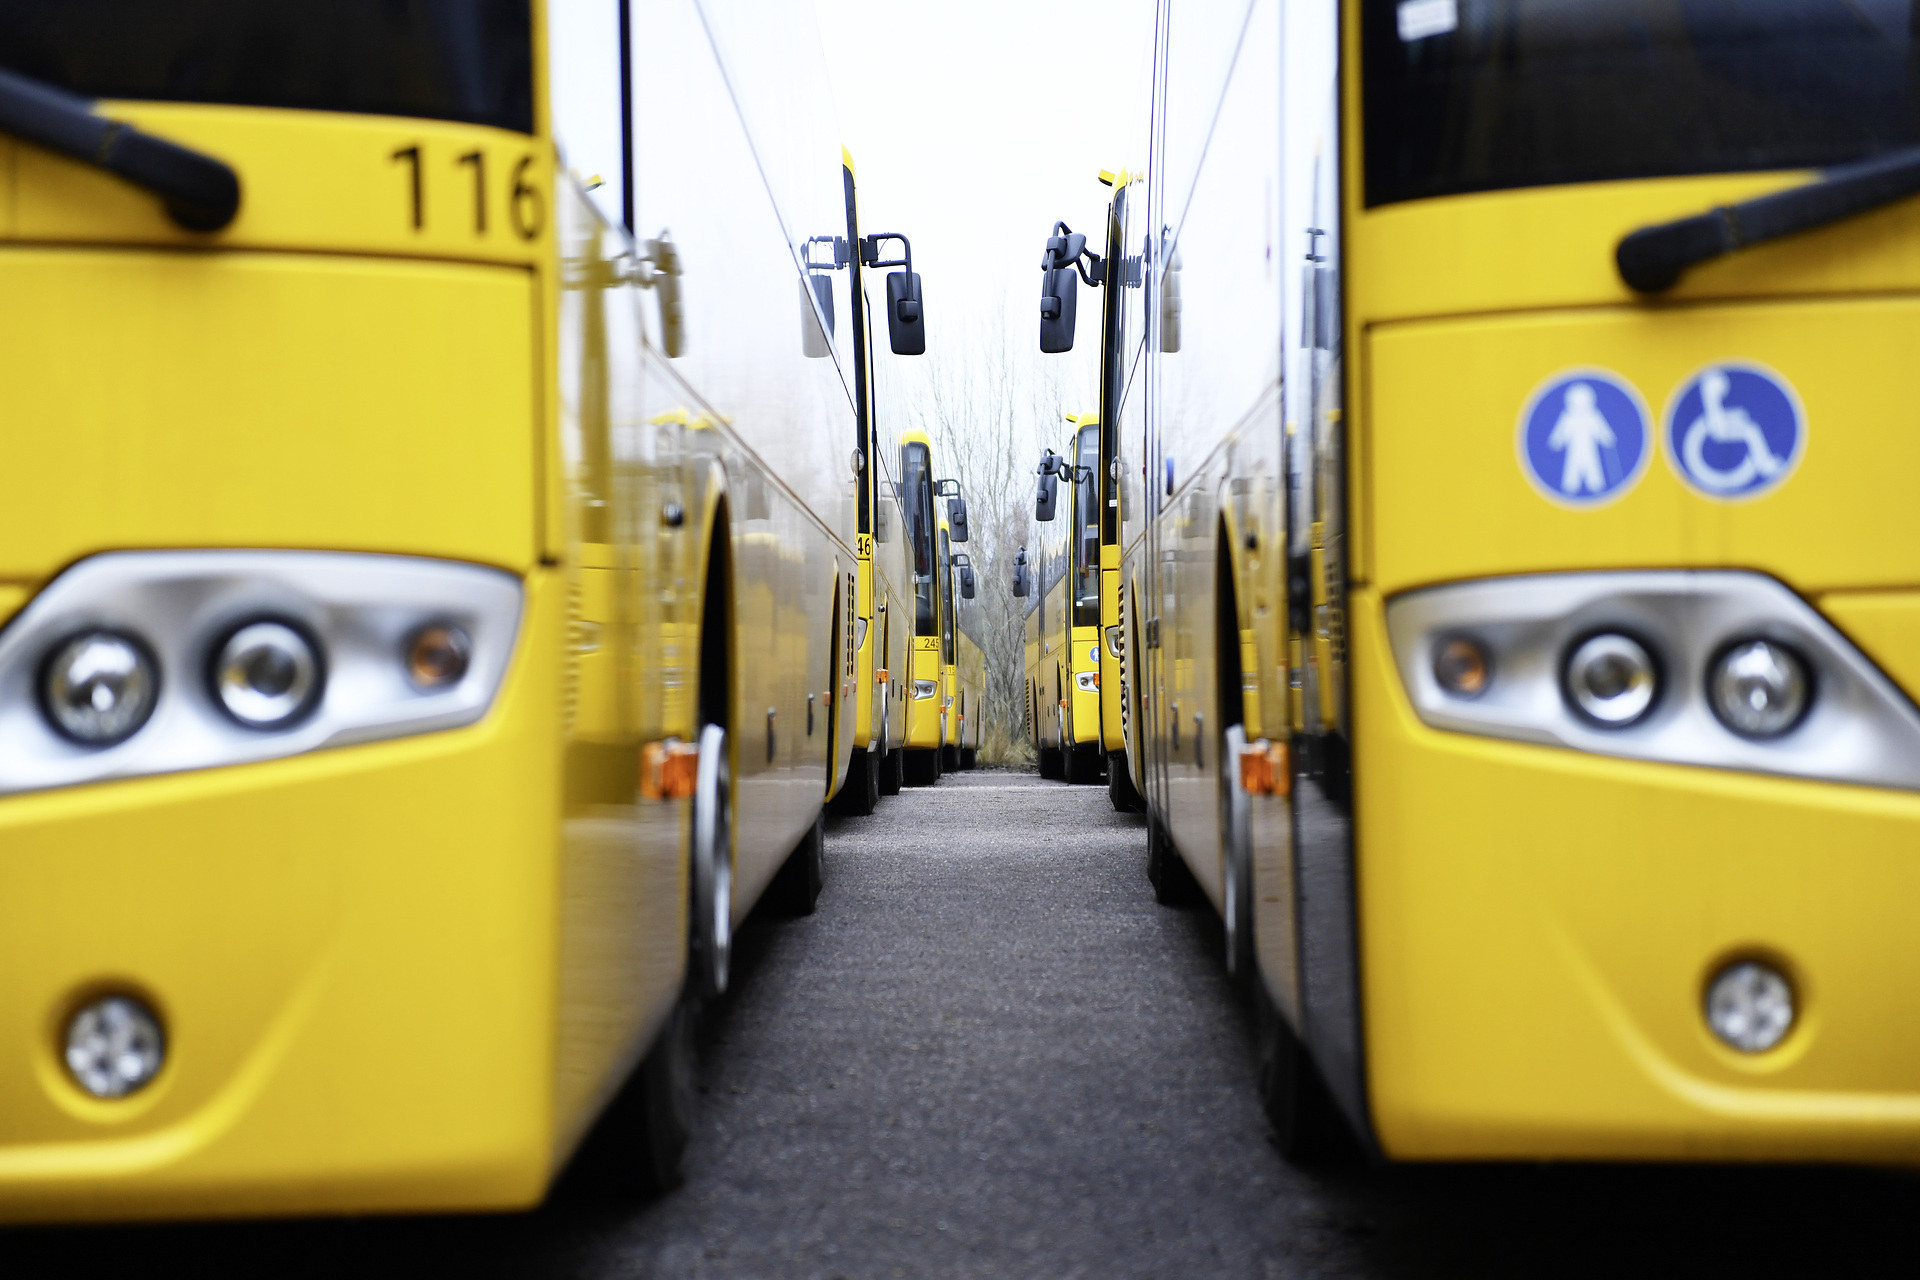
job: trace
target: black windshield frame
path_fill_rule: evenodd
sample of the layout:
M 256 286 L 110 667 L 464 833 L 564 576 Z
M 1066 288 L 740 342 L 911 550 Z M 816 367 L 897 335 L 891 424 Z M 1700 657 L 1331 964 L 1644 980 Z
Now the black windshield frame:
M 446 120 L 534 132 L 532 5 L 526 0 L 330 0 L 317 4 L 271 4 L 253 0 L 0 0 L 0 67 L 85 97 L 327 111 Z

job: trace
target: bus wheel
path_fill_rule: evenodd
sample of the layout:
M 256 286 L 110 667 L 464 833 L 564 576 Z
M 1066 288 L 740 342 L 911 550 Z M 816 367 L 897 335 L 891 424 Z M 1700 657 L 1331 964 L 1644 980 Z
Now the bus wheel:
M 898 795 L 902 789 L 904 774 L 904 749 L 896 747 L 885 752 L 880 770 L 879 788 L 882 795 Z
M 1222 734 L 1219 752 L 1220 778 L 1220 814 L 1226 966 L 1230 977 L 1239 983 L 1248 983 L 1255 971 L 1252 898 L 1251 822 L 1249 798 L 1241 783 L 1240 761 L 1246 741 L 1243 726 L 1233 724 Z
M 663 1195 L 678 1186 L 682 1161 L 697 1113 L 698 1067 L 696 1040 L 700 1002 L 690 983 L 684 987 L 646 1054 L 583 1143 L 569 1179 L 592 1199 L 620 1203 Z
M 690 857 L 693 884 L 689 931 L 691 948 L 690 979 L 700 997 L 718 996 L 727 989 L 731 951 L 731 877 L 732 865 L 730 773 L 726 730 L 716 724 L 707 724 L 700 734 L 693 805 L 692 842 Z
M 815 821 L 782 865 L 768 891 L 769 900 L 775 909 L 792 916 L 811 915 L 814 911 L 824 882 L 823 819 L 821 812 L 816 812 Z
M 1164 906 L 1183 907 L 1199 901 L 1201 896 L 1198 884 L 1160 822 L 1150 815 L 1148 829 L 1148 877 L 1154 888 L 1156 901 Z
M 906 751 L 903 763 L 904 782 L 910 786 L 932 786 L 938 781 L 940 774 L 938 749 Z
M 965 771 L 974 770 L 977 766 L 977 748 L 960 748 L 960 770 Z
M 1038 751 L 1038 764 L 1041 777 L 1049 779 L 1060 779 L 1063 773 L 1061 749 L 1041 747 Z
M 1253 983 L 1257 1033 L 1258 1089 L 1281 1155 L 1290 1162 L 1303 1165 L 1342 1165 L 1356 1162 L 1359 1150 L 1309 1053 L 1260 981 Z
M 1143 812 L 1145 808 L 1144 802 L 1132 780 L 1125 752 L 1110 752 L 1107 758 L 1107 779 L 1110 802 L 1115 810 L 1123 812 Z
M 941 767 L 943 772 L 958 772 L 960 768 L 959 747 L 951 745 L 941 747 Z
M 831 803 L 832 810 L 837 816 L 865 816 L 874 813 L 880 793 L 880 755 L 857 748 L 852 754 L 846 779 Z

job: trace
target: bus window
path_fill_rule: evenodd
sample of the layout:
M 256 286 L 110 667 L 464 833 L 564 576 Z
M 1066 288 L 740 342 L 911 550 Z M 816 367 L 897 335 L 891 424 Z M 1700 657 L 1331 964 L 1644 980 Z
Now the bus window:
M 1458 0 L 1453 26 L 1400 29 L 1400 5 L 1363 4 L 1366 203 L 1370 206 L 1454 193 L 1651 176 L 1829 166 L 1920 143 L 1920 63 L 1912 62 L 1912 5 L 1905 0 L 1856 4 L 1835 0 L 1634 0 L 1592 5 L 1525 5 L 1503 0 Z
M 380 0 L 333 0 L 321 5 L 267 5 L 245 0 L 0 0 L 0 67 L 85 96 L 318 110 L 431 118 L 495 126 L 526 133 L 533 132 L 530 7 L 525 0 L 419 0 L 403 5 Z
M 1075 478 L 1074 542 L 1070 550 L 1073 561 L 1073 626 L 1097 626 L 1100 622 L 1100 507 L 1098 499 L 1099 449 L 1099 426 L 1091 424 L 1081 428 L 1078 436 Z
M 919 443 L 910 443 L 902 447 L 902 492 L 908 536 L 913 550 L 913 569 L 915 588 L 915 635 L 936 635 L 934 584 L 934 524 L 928 447 Z

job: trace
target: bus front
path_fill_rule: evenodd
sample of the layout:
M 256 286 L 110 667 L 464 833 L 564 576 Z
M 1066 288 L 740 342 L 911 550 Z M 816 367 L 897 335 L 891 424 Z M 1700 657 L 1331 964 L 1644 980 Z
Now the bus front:
M 0 341 L 7 463 L 0 476 L 0 1218 L 526 1205 L 540 1197 L 552 1164 L 553 857 L 561 592 L 542 564 L 542 327 L 551 318 L 552 155 L 535 117 L 534 24 L 527 3 L 259 6 L 0 2 Z
M 913 586 L 913 619 L 908 670 L 904 770 L 907 783 L 927 786 L 938 780 L 945 738 L 943 704 L 945 685 L 942 643 L 942 612 L 939 588 L 938 535 L 929 442 L 920 431 L 903 432 L 901 451 L 901 493 L 906 535 L 911 551 Z
M 1353 514 L 1348 560 L 1354 863 L 1366 1094 L 1378 1143 L 1392 1157 L 1760 1158 L 1910 1160 L 1920 1153 L 1920 1032 L 1910 1014 L 1920 949 L 1907 915 L 1920 890 L 1920 525 L 1909 489 L 1920 462 L 1905 391 L 1920 337 L 1920 210 L 1895 179 L 1861 199 L 1856 164 L 1910 173 L 1920 135 L 1920 66 L 1913 5 L 1814 3 L 1535 5 L 1479 0 L 1362 0 L 1345 6 L 1343 237 L 1320 217 L 1295 242 L 1344 300 L 1353 440 L 1343 456 L 1338 409 L 1321 414 L 1316 549 L 1343 475 Z M 1788 237 L 1758 197 L 1812 185 L 1825 206 Z

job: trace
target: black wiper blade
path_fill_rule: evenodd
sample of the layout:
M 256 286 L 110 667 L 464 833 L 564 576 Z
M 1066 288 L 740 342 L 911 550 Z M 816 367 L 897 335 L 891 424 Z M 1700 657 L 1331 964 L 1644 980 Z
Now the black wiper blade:
M 90 100 L 6 70 L 0 70 L 0 130 L 113 174 L 158 196 L 175 222 L 193 231 L 216 231 L 228 225 L 237 213 L 241 195 L 238 174 L 221 160 L 136 129 L 132 125 L 95 115 Z
M 1910 148 L 1869 160 L 1828 169 L 1814 182 L 1662 224 L 1637 229 L 1621 239 L 1616 249 L 1616 264 L 1623 282 L 1640 293 L 1656 293 L 1672 287 L 1687 268 L 1742 248 L 1831 224 L 1920 192 L 1920 148 Z

